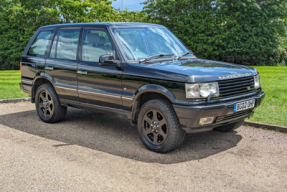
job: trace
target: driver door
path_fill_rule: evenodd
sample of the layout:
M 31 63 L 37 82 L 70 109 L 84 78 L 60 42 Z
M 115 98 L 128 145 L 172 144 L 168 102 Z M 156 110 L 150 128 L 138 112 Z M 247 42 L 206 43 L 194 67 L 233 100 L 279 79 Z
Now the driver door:
M 107 54 L 113 55 L 117 59 L 117 55 L 108 33 L 105 29 L 101 28 L 94 29 L 88 28 L 90 29 L 83 29 L 82 42 L 80 52 L 80 60 L 78 64 L 77 74 L 78 80 L 78 89 L 79 101 L 90 104 L 103 106 L 106 107 L 122 109 L 122 83 L 121 79 L 122 75 L 122 71 L 114 66 L 99 66 L 99 56 Z

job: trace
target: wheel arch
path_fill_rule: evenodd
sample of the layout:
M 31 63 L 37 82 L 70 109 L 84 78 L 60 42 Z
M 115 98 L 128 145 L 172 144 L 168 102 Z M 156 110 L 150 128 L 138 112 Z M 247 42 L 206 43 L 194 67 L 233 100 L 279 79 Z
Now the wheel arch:
M 162 86 L 154 84 L 147 84 L 149 85 L 144 85 L 137 90 L 133 101 L 132 110 L 132 117 L 131 119 L 132 123 L 136 123 L 138 118 L 138 114 L 140 109 L 143 104 L 150 100 L 157 99 L 162 99 L 167 100 L 172 103 L 174 103 L 176 99 L 172 93 L 166 88 Z
M 55 90 L 56 90 L 54 86 L 54 81 L 52 77 L 48 74 L 44 72 L 41 72 L 37 74 L 36 75 L 34 78 L 33 83 L 33 87 L 31 93 L 31 100 L 33 104 L 35 101 L 35 95 L 38 88 L 40 86 L 43 84 L 47 83 L 51 84 L 54 89 Z

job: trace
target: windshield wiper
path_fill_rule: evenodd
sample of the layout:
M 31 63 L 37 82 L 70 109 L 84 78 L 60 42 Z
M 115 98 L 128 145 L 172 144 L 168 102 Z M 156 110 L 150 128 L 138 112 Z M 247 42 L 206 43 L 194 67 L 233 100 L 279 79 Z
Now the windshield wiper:
M 147 61 L 153 58 L 158 57 L 170 56 L 174 56 L 174 54 L 159 54 L 151 56 L 144 58 L 146 59 L 139 60 L 140 63 Z
M 189 52 L 187 52 L 177 57 L 178 61 L 179 60 L 185 56 L 193 53 Z

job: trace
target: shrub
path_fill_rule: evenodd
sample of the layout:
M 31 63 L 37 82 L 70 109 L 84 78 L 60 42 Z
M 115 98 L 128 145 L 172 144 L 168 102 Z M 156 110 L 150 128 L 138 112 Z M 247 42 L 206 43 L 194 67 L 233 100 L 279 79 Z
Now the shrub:
M 141 18 L 139 12 L 133 12 L 131 15 L 124 12 L 120 13 L 112 7 L 110 0 L 57 0 L 59 1 L 51 0 L 2 0 L 0 4 L 0 70 L 7 69 L 19 69 L 20 58 L 29 40 L 39 27 L 46 25 L 61 23 L 92 22 L 115 21 L 123 21 Z
M 229 1 L 219 0 L 215 1 L 209 0 L 195 0 L 191 1 L 183 0 L 146 0 L 144 10 L 148 15 L 149 22 L 163 24 L 179 37 L 198 57 L 235 63 L 249 65 L 285 65 L 286 53 L 280 42 L 280 36 L 285 36 L 286 23 L 284 19 L 287 13 L 286 4 L 287 0 L 267 0 L 263 1 L 253 0 Z

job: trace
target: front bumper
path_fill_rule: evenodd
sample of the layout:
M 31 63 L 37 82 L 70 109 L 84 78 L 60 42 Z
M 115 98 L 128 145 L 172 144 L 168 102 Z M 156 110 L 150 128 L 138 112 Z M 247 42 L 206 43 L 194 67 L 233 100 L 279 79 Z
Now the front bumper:
M 184 130 L 188 133 L 192 132 L 196 132 L 212 130 L 215 127 L 220 126 L 239 121 L 248 117 L 252 116 L 255 108 L 259 106 L 265 96 L 265 92 L 261 92 L 253 96 L 243 99 L 239 99 L 235 101 L 230 101 L 222 103 L 191 106 L 188 106 L 173 104 L 174 109 Z M 233 113 L 235 103 L 251 100 L 252 99 L 256 100 L 254 109 Z M 206 117 L 215 117 L 212 123 L 207 125 L 200 126 L 199 123 L 200 119 Z

